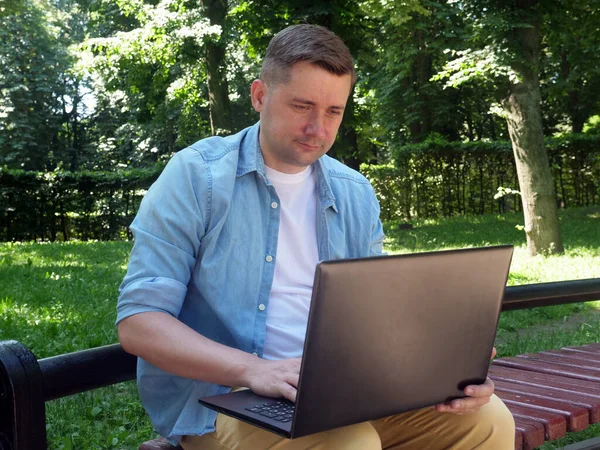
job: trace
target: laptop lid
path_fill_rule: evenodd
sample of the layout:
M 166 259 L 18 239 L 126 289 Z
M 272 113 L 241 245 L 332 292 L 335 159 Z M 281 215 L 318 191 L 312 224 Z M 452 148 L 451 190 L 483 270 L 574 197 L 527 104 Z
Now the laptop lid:
M 337 427 L 379 418 L 461 397 L 465 386 L 483 382 L 486 378 L 513 251 L 513 246 L 492 247 L 320 262 L 317 266 L 291 436 L 298 437 Z

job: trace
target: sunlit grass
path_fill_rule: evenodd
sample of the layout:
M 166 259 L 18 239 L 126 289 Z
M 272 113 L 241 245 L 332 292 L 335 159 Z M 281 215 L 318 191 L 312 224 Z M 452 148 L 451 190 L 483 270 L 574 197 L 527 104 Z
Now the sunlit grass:
M 115 326 L 117 289 L 125 273 L 131 242 L 69 242 L 65 243 L 30 243 L 0 244 L 0 340 L 15 339 L 26 345 L 39 358 L 115 343 L 117 339 Z M 137 449 L 140 443 L 154 435 L 138 397 L 135 382 L 128 382 L 46 403 L 49 449 Z
M 17 339 L 41 358 L 117 342 L 115 325 L 118 287 L 125 273 L 131 242 L 71 242 L 67 243 L 0 243 L 0 339 Z M 388 236 L 385 246 L 389 253 L 403 253 L 504 244 L 516 245 L 508 284 L 521 284 L 600 277 L 600 208 L 561 211 L 561 220 L 565 255 L 531 258 L 526 254 L 524 233 L 514 227 L 523 223 L 521 214 L 511 214 L 502 216 L 458 217 L 442 220 L 414 221 L 412 229 L 400 229 L 398 222 L 385 225 Z M 152 437 L 151 427 L 138 398 L 135 383 L 129 382 L 46 403 L 50 449 L 137 449 L 140 443 Z M 599 304 L 587 303 L 549 307 L 503 313 L 500 320 L 498 347 L 500 356 L 600 341 L 600 313 L 594 313 Z M 554 325 L 569 323 L 575 314 L 581 319 L 568 328 Z

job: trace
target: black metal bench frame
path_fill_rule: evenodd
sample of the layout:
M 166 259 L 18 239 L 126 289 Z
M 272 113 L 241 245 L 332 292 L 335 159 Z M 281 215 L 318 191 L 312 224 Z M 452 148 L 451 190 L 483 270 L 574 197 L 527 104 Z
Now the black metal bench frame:
M 127 353 L 117 344 L 37 360 L 33 354 L 22 344 L 16 341 L 0 341 L 0 450 L 43 450 L 47 449 L 45 406 L 45 402 L 78 393 L 134 379 L 136 371 L 136 357 Z M 504 311 L 587 301 L 600 299 L 600 278 L 525 285 L 507 287 L 502 309 Z

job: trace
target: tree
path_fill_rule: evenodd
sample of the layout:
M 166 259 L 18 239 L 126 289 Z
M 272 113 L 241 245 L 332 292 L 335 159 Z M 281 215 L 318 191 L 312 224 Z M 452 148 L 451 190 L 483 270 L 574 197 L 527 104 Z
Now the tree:
M 542 4 L 537 0 L 469 0 L 460 2 L 459 8 L 463 8 L 473 24 L 473 39 L 466 45 L 479 46 L 477 50 L 468 49 L 455 54 L 459 57 L 449 63 L 445 71 L 440 72 L 439 77 L 449 77 L 448 84 L 453 87 L 480 77 L 496 79 L 501 93 L 503 114 L 506 119 L 513 148 L 523 204 L 528 251 L 532 255 L 563 252 L 554 186 L 544 142 L 539 76 L 541 57 L 541 40 Z
M 64 96 L 69 90 L 68 82 L 65 78 L 70 62 L 66 47 L 59 40 L 57 23 L 59 19 L 59 13 L 53 6 L 43 0 L 25 0 L 7 10 L 3 10 L 0 16 L 0 90 L 2 94 L 0 100 L 0 163 L 9 167 L 39 170 L 50 168 L 56 164 L 55 152 L 60 152 L 60 143 L 58 138 L 61 131 L 64 108 Z
M 582 132 L 584 124 L 587 119 L 600 111 L 600 55 L 597 50 L 600 43 L 600 2 L 596 0 L 582 2 L 574 0 L 563 0 L 552 8 L 544 7 L 542 28 L 544 59 L 542 92 L 547 110 L 545 129 L 562 122 L 567 122 L 575 133 Z
M 206 71 L 208 90 L 210 113 L 211 134 L 215 135 L 220 134 L 230 134 L 234 127 L 232 123 L 228 84 L 226 74 L 226 68 L 225 50 L 227 42 L 225 30 L 225 22 L 228 10 L 227 0 L 201 0 L 205 15 L 210 21 L 210 26 L 217 26 L 221 28 L 221 32 L 218 39 L 208 39 L 205 44 L 206 48 Z
M 167 157 L 181 148 L 210 133 L 211 113 L 206 64 L 206 43 L 216 41 L 223 30 L 217 25 L 211 25 L 202 8 L 182 0 L 162 0 L 155 5 L 129 0 L 124 0 L 119 3 L 121 14 L 135 18 L 128 30 L 120 31 L 106 37 L 98 37 L 87 40 L 83 46 L 94 56 L 89 60 L 88 71 L 98 80 L 95 87 L 101 104 L 121 111 L 120 116 L 124 118 L 112 131 L 106 129 L 101 134 L 108 152 L 120 158 L 130 153 L 125 163 L 137 165 Z M 217 70 L 212 72 L 213 80 L 211 84 L 219 85 L 223 83 L 218 77 L 225 75 L 219 71 L 217 62 Z M 217 106 L 212 107 L 213 125 L 218 127 L 225 123 L 215 117 Z M 213 93 L 211 101 L 215 102 L 220 94 Z

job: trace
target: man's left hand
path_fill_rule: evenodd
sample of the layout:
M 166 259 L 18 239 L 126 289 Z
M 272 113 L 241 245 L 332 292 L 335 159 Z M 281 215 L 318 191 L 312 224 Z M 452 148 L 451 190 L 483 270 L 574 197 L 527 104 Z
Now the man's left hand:
M 495 387 L 493 381 L 488 377 L 484 383 L 480 385 L 472 385 L 465 387 L 464 392 L 467 398 L 455 399 L 450 402 L 436 405 L 435 408 L 437 412 L 447 412 L 462 415 L 473 413 L 478 411 L 481 407 L 489 402 L 491 396 L 494 392 Z M 496 354 L 496 350 L 494 347 L 491 356 L 492 360 Z
M 463 415 L 477 412 L 481 407 L 489 402 L 490 398 L 494 391 L 494 382 L 488 377 L 484 383 L 480 385 L 473 385 L 467 386 L 464 390 L 465 394 L 469 397 L 453 400 L 449 403 L 439 404 L 435 407 L 438 412 L 448 412 Z

